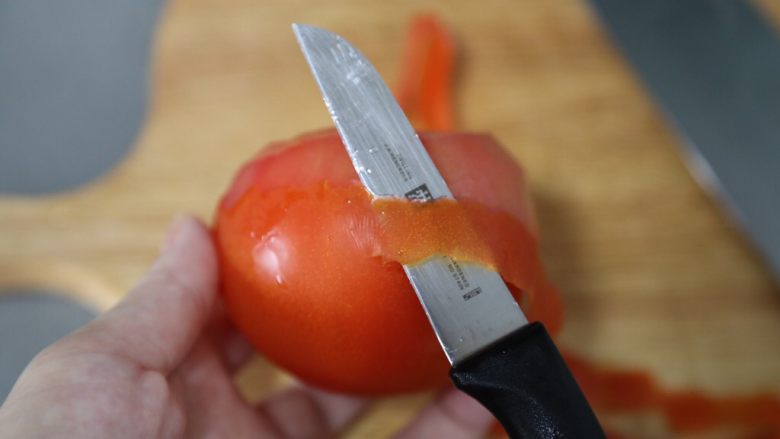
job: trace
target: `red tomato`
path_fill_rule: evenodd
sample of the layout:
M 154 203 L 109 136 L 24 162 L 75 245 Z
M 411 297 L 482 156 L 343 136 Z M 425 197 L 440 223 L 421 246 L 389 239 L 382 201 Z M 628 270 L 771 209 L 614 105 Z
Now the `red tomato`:
M 421 134 L 422 140 L 459 202 L 442 203 L 426 206 L 403 201 L 374 203 L 363 189 L 335 130 L 313 134 L 273 146 L 243 167 L 220 203 L 215 228 L 222 273 L 222 289 L 231 319 L 261 353 L 277 364 L 310 384 L 334 391 L 364 394 L 386 394 L 430 389 L 446 384 L 448 365 L 422 309 L 398 261 L 409 263 L 437 252 L 498 268 L 532 317 L 544 320 L 552 331 L 559 326 L 561 315 L 557 293 L 545 282 L 536 252 L 534 219 L 522 170 L 490 136 L 471 134 Z M 459 240 L 446 238 L 459 232 Z

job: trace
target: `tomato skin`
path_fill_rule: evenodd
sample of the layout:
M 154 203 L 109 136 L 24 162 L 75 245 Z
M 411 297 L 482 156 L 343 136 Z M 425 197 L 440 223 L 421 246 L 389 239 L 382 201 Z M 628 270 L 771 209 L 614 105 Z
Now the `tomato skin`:
M 230 317 L 256 348 L 274 362 L 306 382 L 333 391 L 374 395 L 418 391 L 443 386 L 447 381 L 447 363 L 422 308 L 394 255 L 384 254 L 379 237 L 381 225 L 334 130 L 305 136 L 273 147 L 269 151 L 244 166 L 221 201 L 214 228 L 221 266 L 222 290 Z M 470 134 L 421 134 L 421 138 L 457 198 L 477 200 L 487 209 L 505 213 L 515 223 L 536 230 L 522 171 L 490 137 Z

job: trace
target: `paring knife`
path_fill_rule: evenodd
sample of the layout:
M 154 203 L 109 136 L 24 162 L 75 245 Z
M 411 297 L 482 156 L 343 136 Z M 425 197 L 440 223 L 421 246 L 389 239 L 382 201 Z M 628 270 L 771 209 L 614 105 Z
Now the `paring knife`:
M 495 272 L 476 265 L 461 263 L 445 256 L 437 256 L 415 265 L 405 265 L 404 269 L 452 366 L 450 376 L 457 387 L 478 400 L 494 414 L 512 438 L 604 438 L 604 434 L 588 403 L 543 325 L 539 323 L 529 323 L 500 276 Z M 328 109 L 363 185 L 375 197 L 402 197 L 415 202 L 425 202 L 453 196 L 395 99 L 373 66 L 343 38 L 322 29 L 296 24 L 293 29 L 321 91 Z
M 590 0 L 604 25 L 681 137 L 691 171 L 703 187 L 715 195 L 750 236 L 780 283 L 780 36 L 749 1 L 679 0 Z

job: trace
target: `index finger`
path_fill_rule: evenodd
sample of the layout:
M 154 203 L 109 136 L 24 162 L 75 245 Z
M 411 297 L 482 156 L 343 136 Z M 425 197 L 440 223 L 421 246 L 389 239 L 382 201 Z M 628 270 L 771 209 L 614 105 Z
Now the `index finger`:
M 214 308 L 217 294 L 217 266 L 215 252 L 209 233 L 203 224 L 194 218 L 185 216 L 175 220 L 169 230 L 162 253 L 150 271 L 118 305 L 100 316 L 72 336 L 70 346 L 83 350 L 120 356 L 135 362 L 143 368 L 168 373 L 176 367 L 192 347 L 205 326 Z

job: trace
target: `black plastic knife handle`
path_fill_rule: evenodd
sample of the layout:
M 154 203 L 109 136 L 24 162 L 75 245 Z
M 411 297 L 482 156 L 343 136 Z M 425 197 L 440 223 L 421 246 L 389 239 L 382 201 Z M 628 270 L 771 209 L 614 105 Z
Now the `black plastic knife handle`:
M 512 439 L 533 439 L 574 438 L 578 439 L 605 438 L 604 433 L 592 410 L 556 347 L 542 324 L 537 322 L 526 325 L 487 348 L 453 367 L 449 375 L 458 388 L 475 398 L 494 414 Z

